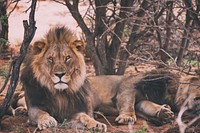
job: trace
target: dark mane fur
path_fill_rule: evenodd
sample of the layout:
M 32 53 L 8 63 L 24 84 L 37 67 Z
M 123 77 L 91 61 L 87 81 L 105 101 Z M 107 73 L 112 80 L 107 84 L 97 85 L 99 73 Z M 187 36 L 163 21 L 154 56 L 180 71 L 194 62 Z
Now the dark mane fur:
M 177 82 L 179 77 L 178 77 L 174 74 L 173 74 L 168 71 L 164 70 L 160 69 L 162 70 L 155 70 L 148 73 L 146 73 L 146 74 L 142 80 L 136 84 L 136 89 L 140 91 L 146 99 L 147 99 L 158 104 L 169 104 L 172 108 L 176 106 L 171 102 L 174 101 L 176 93 L 175 91 L 178 89 L 176 89 L 178 86 L 178 82 Z
M 46 38 L 48 42 L 48 43 L 52 43 L 53 42 L 58 44 L 64 41 L 66 42 L 64 43 L 68 43 L 72 40 L 70 39 L 73 38 L 74 34 L 71 30 L 66 27 L 62 26 L 62 27 L 57 26 L 59 27 L 56 27 L 52 29 L 51 28 L 47 34 L 46 33 Z

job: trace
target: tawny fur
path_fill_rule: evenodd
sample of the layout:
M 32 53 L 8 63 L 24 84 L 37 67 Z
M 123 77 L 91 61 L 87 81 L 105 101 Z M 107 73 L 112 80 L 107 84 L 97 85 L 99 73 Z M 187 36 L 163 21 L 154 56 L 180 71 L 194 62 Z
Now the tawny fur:
M 99 110 L 109 115 L 113 115 L 113 111 L 117 115 L 116 122 L 123 124 L 136 121 L 136 113 L 144 114 L 147 118 L 163 123 L 168 122 L 175 117 L 172 111 L 176 111 L 181 105 L 186 98 L 185 95 L 194 90 L 183 87 L 185 91 L 180 91 L 179 82 L 179 77 L 165 70 L 155 70 L 148 73 L 135 76 L 98 76 L 86 78 L 86 68 L 83 55 L 83 51 L 85 47 L 83 42 L 77 40 L 70 30 L 63 27 L 60 28 L 51 29 L 44 38 L 34 43 L 25 60 L 25 66 L 22 72 L 22 81 L 24 85 L 26 99 L 29 110 L 30 119 L 37 123 L 41 118 L 51 122 L 55 120 L 61 122 L 65 119 L 73 119 L 78 120 L 85 124 L 83 121 L 93 121 L 86 124 L 95 126 L 97 123 L 104 126 L 104 124 L 96 122 L 93 118 L 91 118 L 93 110 Z M 55 82 L 59 79 L 55 75 L 63 76 L 64 86 L 62 82 L 61 89 L 55 86 Z M 194 93 L 196 94 L 200 90 L 195 89 Z M 69 55 L 70 59 L 68 62 L 68 57 Z
M 102 76 L 88 77 L 91 87 L 93 106 L 95 109 L 103 112 L 108 115 L 116 114 L 117 115 L 124 114 L 129 116 L 134 117 L 135 109 L 137 114 L 142 115 L 147 119 L 154 123 L 159 125 L 163 124 L 172 120 L 174 116 L 171 111 L 178 112 L 180 108 L 189 95 L 192 95 L 192 99 L 190 99 L 191 105 L 193 105 L 192 110 L 199 110 L 200 100 L 200 93 L 199 84 L 200 76 L 182 76 L 177 73 L 173 73 L 163 69 L 159 69 L 148 72 L 144 74 L 140 74 L 136 76 Z M 194 109 L 197 107 L 198 105 L 198 109 Z M 123 120 L 126 121 L 126 119 Z
M 21 75 L 21 79 L 25 93 L 26 102 L 28 106 L 28 110 L 29 120 L 32 124 L 36 124 L 39 129 L 44 129 L 49 127 L 52 125 L 56 126 L 58 122 L 63 122 L 65 119 L 70 120 L 76 120 L 89 128 L 96 128 L 103 131 L 106 131 L 106 125 L 102 123 L 96 121 L 91 117 L 90 105 L 87 105 L 90 101 L 89 97 L 90 93 L 88 86 L 88 83 L 86 79 L 86 68 L 83 53 L 85 45 L 82 41 L 77 39 L 74 35 L 68 28 L 64 27 L 56 27 L 50 30 L 42 40 L 36 41 L 30 49 L 24 63 L 24 67 Z M 98 124 L 101 127 L 97 127 Z

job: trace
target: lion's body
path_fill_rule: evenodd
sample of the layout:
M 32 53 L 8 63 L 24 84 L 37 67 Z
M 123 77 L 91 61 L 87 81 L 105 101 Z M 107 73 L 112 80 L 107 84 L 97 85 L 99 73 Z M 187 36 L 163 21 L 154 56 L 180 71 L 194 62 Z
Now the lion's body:
M 178 85 L 177 80 L 179 79 L 175 75 L 168 72 L 168 71 L 159 70 L 157 71 L 152 71 L 146 74 L 140 74 L 136 76 L 102 76 L 88 77 L 88 81 L 89 81 L 92 94 L 92 103 L 94 110 L 98 110 L 103 112 L 109 115 L 122 115 L 127 114 L 125 119 L 121 118 L 121 122 L 117 121 L 120 123 L 126 123 L 126 119 L 130 119 L 129 116 L 133 117 L 133 122 L 135 122 L 136 118 L 135 116 L 135 110 L 139 110 L 136 113 L 140 113 L 148 117 L 148 119 L 155 118 L 158 112 L 162 110 L 166 111 L 166 116 L 162 118 L 157 118 L 160 119 L 160 123 L 165 122 L 173 117 L 173 113 L 171 112 L 170 108 L 162 106 L 165 104 L 168 104 L 173 107 L 175 107 L 174 105 L 175 95 L 174 90 L 175 92 Z M 144 103 L 146 107 L 143 107 Z
M 174 116 L 174 115 L 167 103 L 175 110 L 180 107 L 183 102 L 182 96 L 189 92 L 189 88 L 183 93 L 179 90 L 177 94 L 178 82 L 179 80 L 177 76 L 167 71 L 160 70 L 151 71 L 150 73 L 133 76 L 104 76 L 86 77 L 86 67 L 83 54 L 84 44 L 75 37 L 70 30 L 63 27 L 56 27 L 58 28 L 51 29 L 44 38 L 39 41 L 35 42 L 26 58 L 21 78 L 25 92 L 25 96 L 28 109 L 29 119 L 32 123 L 37 124 L 40 129 L 44 129 L 52 125 L 57 125 L 57 121 L 61 122 L 65 119 L 72 120 L 76 120 L 87 126 L 89 128 L 96 128 L 106 131 L 106 125 L 95 120 L 91 117 L 94 110 L 100 110 L 109 115 L 118 115 L 116 119 L 118 123 L 126 124 L 129 122 L 136 122 L 136 112 L 144 115 L 148 118 L 164 123 L 171 120 Z
M 108 115 L 119 115 L 123 112 L 129 112 L 133 111 L 137 114 L 141 115 L 155 124 L 163 124 L 172 120 L 174 116 L 170 109 L 174 112 L 179 111 L 182 105 L 187 98 L 188 102 L 188 105 L 191 106 L 190 108 L 199 113 L 200 109 L 199 107 L 200 103 L 200 86 L 199 88 L 200 76 L 182 76 L 175 72 L 174 73 L 161 69 L 157 69 L 149 72 L 145 74 L 141 74 L 134 76 L 102 76 L 88 77 L 92 94 L 93 109 L 101 111 Z
M 92 104 L 95 108 L 102 105 L 102 104 L 107 105 L 112 105 L 113 103 L 113 101 L 118 91 L 118 88 L 120 84 L 126 77 L 122 76 L 97 76 L 93 77 L 88 77 L 88 81 L 89 81 L 92 94 Z

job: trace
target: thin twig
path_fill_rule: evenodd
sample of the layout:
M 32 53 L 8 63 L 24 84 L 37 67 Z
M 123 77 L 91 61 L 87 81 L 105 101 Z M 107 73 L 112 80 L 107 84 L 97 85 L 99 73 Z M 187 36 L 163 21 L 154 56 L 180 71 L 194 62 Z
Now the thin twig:
M 170 56 L 170 59 L 172 59 L 174 63 L 174 64 L 177 68 L 176 60 L 167 52 L 163 49 L 160 50 L 165 53 L 169 58 Z
M 8 13 L 7 17 L 9 18 L 11 14 L 16 8 L 19 2 L 19 0 L 17 0 L 14 6 L 10 12 Z
M 108 120 L 101 112 L 95 111 L 94 112 L 94 113 L 99 115 L 103 117 L 111 128 L 115 128 Z
M 38 133 L 36 132 L 40 129 L 38 127 L 34 129 L 33 133 Z
M 62 5 L 65 5 L 65 3 L 60 1 L 61 0 L 52 0 L 55 2 Z

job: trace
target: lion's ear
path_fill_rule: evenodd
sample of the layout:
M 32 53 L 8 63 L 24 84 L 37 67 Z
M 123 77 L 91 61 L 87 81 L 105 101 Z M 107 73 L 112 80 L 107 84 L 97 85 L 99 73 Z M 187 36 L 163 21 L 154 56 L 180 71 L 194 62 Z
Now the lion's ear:
M 33 50 L 34 54 L 39 54 L 45 46 L 45 42 L 40 41 L 36 41 L 33 45 Z
M 78 51 L 83 52 L 84 52 L 86 46 L 84 42 L 81 40 L 75 40 L 70 46 L 77 49 Z

